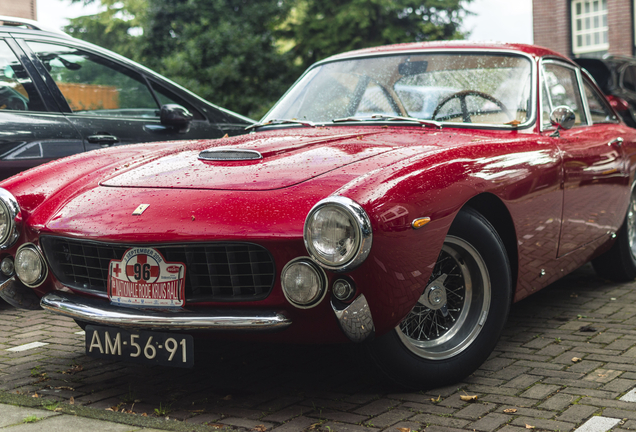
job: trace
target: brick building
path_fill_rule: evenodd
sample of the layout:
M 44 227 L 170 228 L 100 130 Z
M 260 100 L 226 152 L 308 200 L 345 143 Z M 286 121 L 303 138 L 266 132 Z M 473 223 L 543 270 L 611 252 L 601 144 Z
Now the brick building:
M 534 43 L 543 46 L 553 49 L 568 57 L 591 56 L 599 57 L 607 53 L 615 55 L 635 55 L 635 0 L 533 0 L 533 25 Z
M 0 15 L 17 17 L 30 19 L 33 20 L 37 20 L 37 0 L 0 0 Z

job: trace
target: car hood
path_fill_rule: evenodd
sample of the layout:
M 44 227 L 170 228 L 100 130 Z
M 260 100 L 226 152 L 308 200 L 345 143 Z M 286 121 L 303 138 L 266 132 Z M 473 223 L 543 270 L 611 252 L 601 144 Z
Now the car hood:
M 164 188 L 259 191 L 284 188 L 300 183 L 355 162 L 385 153 L 391 150 L 395 147 L 375 139 L 377 135 L 385 135 L 384 131 L 367 133 L 345 133 L 326 136 L 305 135 L 254 135 L 203 143 L 199 143 L 176 149 L 172 153 L 164 154 L 153 159 L 125 167 L 115 175 L 101 182 L 101 186 L 114 187 Z M 225 150 L 235 157 L 240 157 L 240 151 L 248 150 L 255 154 L 260 154 L 262 158 L 255 160 L 231 160 L 213 161 L 201 159 L 202 152 L 209 149 Z

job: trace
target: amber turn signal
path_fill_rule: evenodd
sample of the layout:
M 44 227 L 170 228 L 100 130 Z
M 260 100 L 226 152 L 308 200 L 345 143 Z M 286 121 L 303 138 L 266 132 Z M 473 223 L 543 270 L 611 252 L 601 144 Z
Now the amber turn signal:
M 412 224 L 413 229 L 418 229 L 424 226 L 430 222 L 432 220 L 428 217 L 422 217 L 424 218 L 420 218 L 413 220 Z

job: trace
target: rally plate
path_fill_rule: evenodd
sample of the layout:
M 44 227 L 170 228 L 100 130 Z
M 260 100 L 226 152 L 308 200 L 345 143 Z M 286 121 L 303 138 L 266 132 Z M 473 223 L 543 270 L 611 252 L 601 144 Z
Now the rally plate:
M 182 307 L 185 302 L 185 278 L 186 268 L 183 263 L 175 262 L 167 262 L 159 251 L 153 248 L 136 247 L 127 250 L 121 260 L 111 260 L 109 264 L 108 281 L 108 297 L 114 305 L 165 307 Z
M 194 344 L 192 335 L 145 331 L 129 331 L 117 328 L 88 325 L 85 329 L 85 342 L 86 352 L 88 356 L 140 363 L 151 364 L 188 368 L 194 365 Z

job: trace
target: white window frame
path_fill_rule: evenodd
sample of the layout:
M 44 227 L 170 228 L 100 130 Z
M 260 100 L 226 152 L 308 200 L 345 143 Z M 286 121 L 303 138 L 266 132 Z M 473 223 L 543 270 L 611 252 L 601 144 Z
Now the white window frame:
M 607 7 L 608 0 L 572 0 L 571 5 L 572 50 L 575 55 L 593 52 L 606 51 L 609 49 L 608 16 L 608 11 Z M 579 31 L 577 25 L 577 20 L 581 20 L 581 28 Z M 598 43 L 594 40 L 597 33 L 599 34 L 599 39 Z M 594 4 L 598 3 L 598 10 L 594 11 Z M 589 11 L 586 12 L 585 4 L 589 4 Z M 581 9 L 581 15 L 577 14 L 577 7 Z M 589 28 L 586 29 L 586 21 L 589 22 Z M 582 40 L 582 44 L 579 46 L 579 36 Z M 602 18 L 605 17 L 605 26 Z M 595 27 L 595 20 L 598 25 Z

